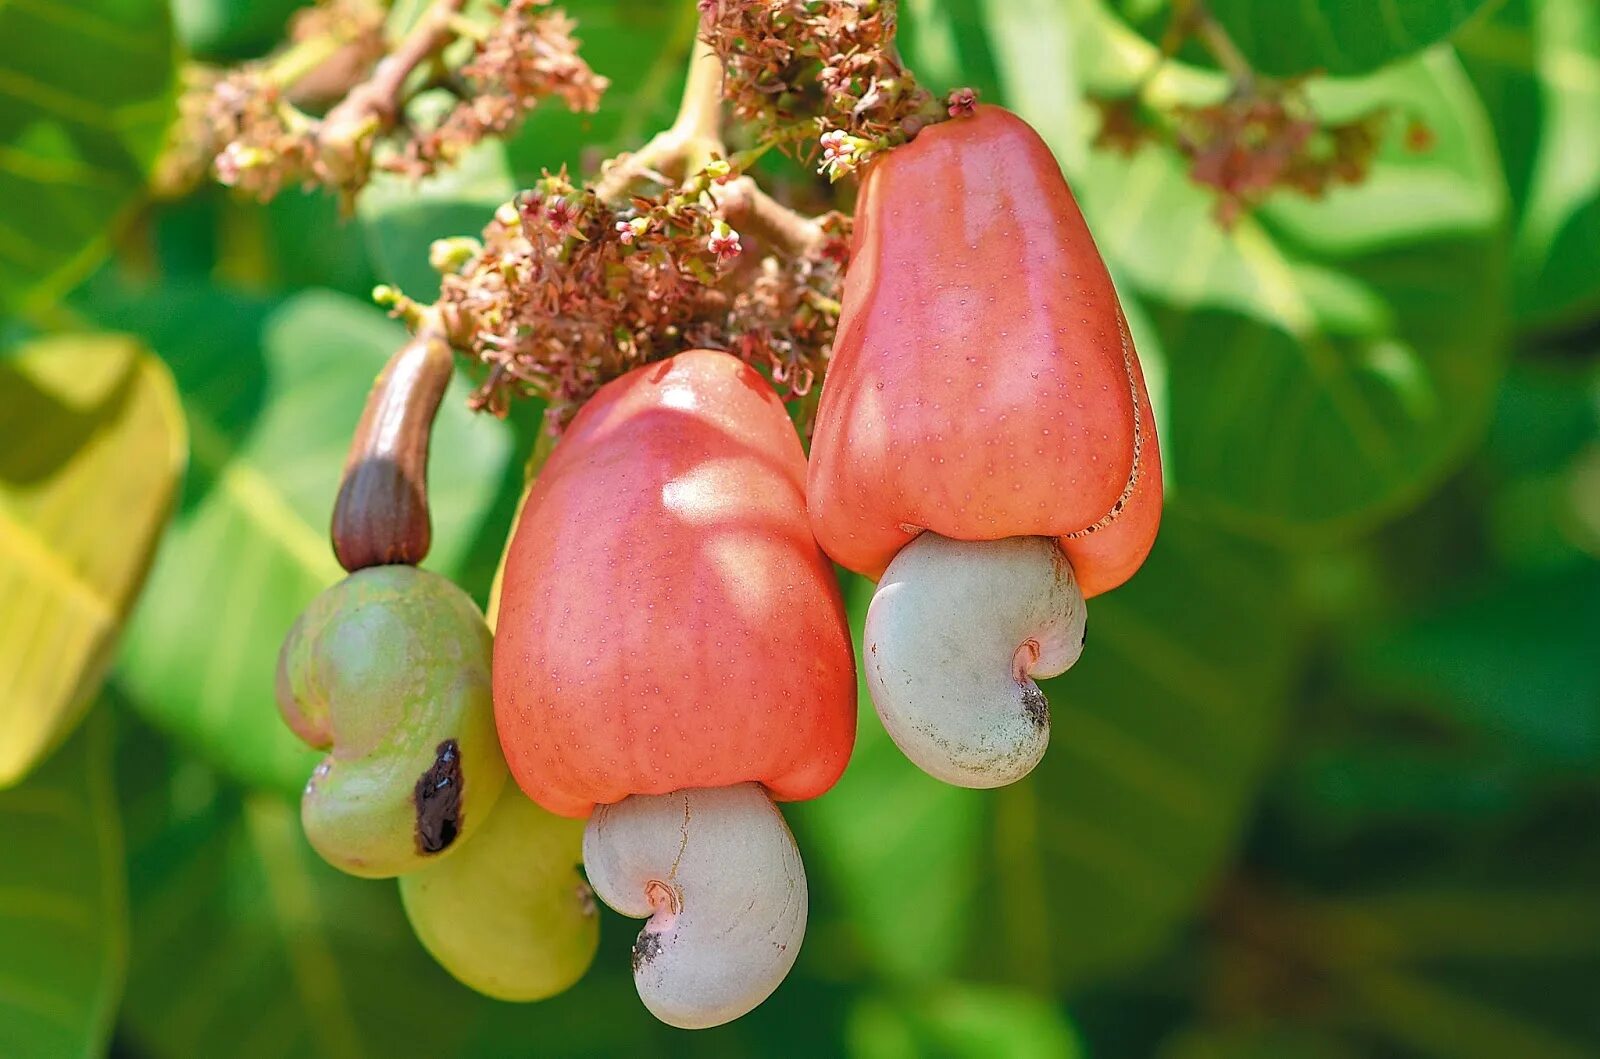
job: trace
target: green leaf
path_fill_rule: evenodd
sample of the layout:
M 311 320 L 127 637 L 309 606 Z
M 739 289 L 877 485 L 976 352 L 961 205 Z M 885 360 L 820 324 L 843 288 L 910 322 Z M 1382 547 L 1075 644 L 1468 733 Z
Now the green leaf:
M 249 1059 L 423 1055 L 443 1059 L 542 1054 L 585 1056 L 660 1054 L 678 1034 L 651 1019 L 636 997 L 626 953 L 637 922 L 608 916 L 597 966 L 571 991 L 535 1005 L 489 1001 L 456 982 L 430 959 L 406 923 L 395 883 L 346 877 L 324 864 L 305 842 L 294 805 L 270 793 L 241 791 L 207 764 L 181 757 L 150 728 L 133 723 L 120 750 L 133 930 L 128 992 L 121 1018 L 122 1032 L 141 1056 L 162 1059 L 214 1054 Z M 732 1026 L 697 1037 L 725 1054 L 748 1054 L 758 1038 Z M 801 1008 L 789 1007 L 784 1018 L 799 1019 Z
M 1441 715 L 1498 744 L 1509 744 L 1545 760 L 1568 765 L 1600 766 L 1600 668 L 1595 665 L 1596 645 L 1600 643 L 1600 564 L 1592 563 L 1492 587 L 1401 628 L 1387 630 L 1373 641 L 1358 661 L 1362 677 L 1391 693 L 1415 695 L 1439 710 Z
M 846 773 L 828 796 L 794 806 L 788 813 L 799 831 L 808 869 L 822 885 L 828 885 L 847 911 L 856 939 L 878 972 L 892 979 L 919 982 L 937 980 L 958 970 L 971 926 L 968 910 L 976 897 L 988 793 L 953 787 L 933 779 L 908 761 L 888 737 L 874 712 L 860 659 L 861 629 L 874 587 L 869 581 L 851 576 L 847 588 L 852 635 L 857 654 L 859 720 L 857 741 Z
M 358 213 L 371 257 L 381 278 L 420 300 L 427 301 L 437 297 L 440 276 L 429 266 L 428 249 L 434 239 L 459 235 L 477 236 L 492 217 L 496 208 L 511 199 L 515 191 L 503 145 L 493 140 L 466 153 L 456 165 L 420 182 L 380 173 L 358 198 Z
M 985 23 L 986 5 L 982 0 L 907 0 L 900 5 L 900 25 L 897 39 L 908 67 L 914 71 L 923 86 L 938 95 L 957 87 L 973 87 L 984 100 L 999 96 L 998 71 Z M 1007 3 L 999 6 L 1004 10 L 1013 10 L 1026 4 Z
M 1486 453 L 1493 467 L 1501 473 L 1525 477 L 1563 470 L 1591 444 L 1600 440 L 1600 366 L 1524 360 L 1514 364 L 1499 395 Z
M 1455 45 L 1492 119 L 1518 220 L 1512 263 L 1513 303 L 1518 323 L 1535 328 L 1573 324 L 1600 303 L 1600 276 L 1594 266 L 1595 247 L 1600 244 L 1600 157 L 1592 130 L 1600 121 L 1600 12 L 1586 0 L 1509 0 L 1462 31 Z
M 1041 987 L 1078 985 L 1144 958 L 1191 914 L 1233 847 L 1279 731 L 1290 673 L 1298 657 L 1301 637 L 1281 558 L 1207 528 L 1170 505 L 1155 550 L 1130 584 L 1090 602 L 1087 647 L 1073 670 L 1043 685 L 1052 706 L 1051 744 L 1041 764 L 1027 780 L 992 793 L 995 817 L 993 861 L 975 934 L 978 953 L 967 965 L 995 967 L 1005 978 Z
M 222 248 L 232 250 L 237 243 L 259 260 L 264 280 L 257 285 L 283 291 L 312 287 L 326 287 L 366 298 L 378 279 L 357 219 L 343 215 L 337 196 L 324 192 L 286 192 L 264 205 L 240 199 L 218 188 L 220 214 L 218 238 Z M 235 275 L 237 249 L 222 262 L 226 275 Z M 426 268 L 426 243 L 413 249 L 414 260 Z
M 38 0 L 14 0 L 0 6 L 0 200 L 7 204 L 0 226 L 0 312 L 22 311 L 46 303 L 82 279 L 107 252 L 112 234 L 138 199 L 173 112 L 176 87 L 176 58 L 166 2 L 162 0 L 83 0 L 69 4 Z
M 1548 0 L 1536 7 L 1533 27 L 1536 43 L 1533 72 L 1539 81 L 1543 118 L 1526 207 L 1517 234 L 1514 260 L 1516 305 L 1520 318 L 1543 323 L 1569 321 L 1600 306 L 1600 268 L 1595 267 L 1600 239 L 1600 124 L 1600 9 L 1584 0 Z
M 179 35 L 190 53 L 211 61 L 241 60 L 264 54 L 283 40 L 290 17 L 297 8 L 304 6 L 304 0 L 253 0 L 249 3 L 240 3 L 235 0 L 171 0 L 173 15 Z
M 1504 564 L 1520 571 L 1553 570 L 1590 559 L 1600 551 L 1600 513 L 1593 510 L 1600 493 L 1593 485 L 1600 462 L 1600 373 L 1581 364 L 1528 360 L 1515 365 L 1501 393 L 1487 451 L 1489 467 L 1506 481 L 1488 500 L 1488 520 L 1495 549 Z
M 1564 4 L 1569 0 L 1504 0 L 1464 27 L 1454 38 L 1453 45 L 1484 106 L 1494 128 L 1514 212 L 1520 214 L 1524 208 L 1536 156 L 1543 133 L 1543 95 L 1535 73 L 1536 47 L 1533 25 L 1535 3 L 1544 8 Z M 1580 5 L 1584 0 L 1570 0 Z
M 124 622 L 144 580 L 159 537 L 169 517 L 186 456 L 184 421 L 170 374 L 132 339 L 100 335 L 75 335 L 39 340 L 0 363 L 0 516 L 0 710 L 0 788 L 17 782 L 38 760 L 64 740 L 99 691 Z
M 150 331 L 151 343 L 164 351 L 179 381 L 189 418 L 194 468 L 183 509 L 163 545 L 119 664 L 120 678 L 140 711 L 240 779 L 297 792 L 317 757 L 281 724 L 273 698 L 278 644 L 295 617 L 315 594 L 342 576 L 327 542 L 327 524 L 349 440 L 373 379 L 405 333 L 372 306 L 325 292 L 307 292 L 272 310 L 229 304 L 212 290 L 188 292 L 146 291 L 120 305 L 101 304 L 104 314 Z M 449 575 L 463 566 L 499 484 L 511 449 L 502 423 L 465 410 L 465 384 L 458 380 L 444 399 L 433 438 L 429 481 L 435 541 L 428 565 Z
M 1551 777 L 1499 747 L 1438 747 L 1430 740 L 1405 741 L 1390 726 L 1363 738 L 1335 738 L 1323 735 L 1298 758 L 1287 761 L 1288 782 L 1279 799 L 1281 809 L 1300 827 L 1324 840 L 1352 836 L 1366 829 L 1385 826 L 1426 826 L 1437 830 L 1482 829 L 1528 808 L 1549 787 Z
M 1596 1054 L 1600 1041 L 1592 985 L 1595 966 L 1600 966 L 1600 914 L 1592 897 L 1600 880 L 1600 854 L 1593 829 L 1571 818 L 1571 807 L 1582 804 L 1585 819 L 1592 814 L 1592 801 L 1554 805 L 1451 855 L 1413 863 L 1391 883 L 1370 887 L 1341 887 L 1305 910 L 1318 932 L 1349 956 L 1334 973 L 1334 985 L 1352 1019 L 1379 1030 L 1411 1054 L 1448 1059 L 1487 1059 L 1511 1055 L 1572 1059 Z
M 1255 68 L 1265 74 L 1284 76 L 1320 71 L 1335 75 L 1360 74 L 1415 54 L 1447 38 L 1485 4 L 1483 0 L 1318 0 L 1207 0 L 1207 7 Z
M 6 820 L 5 855 L 0 861 L 0 1054 L 20 1058 L 104 1055 L 124 978 L 127 955 L 127 909 L 121 833 L 115 790 L 110 716 L 103 709 L 50 761 L 21 786 L 0 794 L 0 819 Z
M 1149 147 L 1132 158 L 1086 148 L 1088 121 L 1064 116 L 1055 91 L 1041 92 L 1026 78 L 1006 86 L 1019 113 L 1036 122 L 1069 171 L 1099 246 L 1119 276 L 1145 296 L 1167 352 L 1171 412 L 1162 450 L 1173 491 L 1195 509 L 1240 531 L 1282 543 L 1324 541 L 1364 530 L 1416 501 L 1459 461 L 1486 421 L 1502 369 L 1504 308 L 1503 186 L 1486 122 L 1459 67 L 1447 53 L 1437 52 L 1367 79 L 1318 84 L 1316 106 L 1330 121 L 1398 105 L 1428 124 L 1437 142 L 1423 155 L 1407 150 L 1394 121 L 1366 184 L 1336 189 L 1317 202 L 1284 191 L 1228 232 L 1214 223 L 1211 194 L 1190 182 L 1177 153 Z M 1078 12 L 1054 44 L 1077 49 L 1061 57 L 1100 91 L 1125 92 L 1157 60 L 1152 48 L 1091 10 Z M 1169 63 L 1149 89 L 1163 99 L 1200 99 L 1218 89 L 1217 80 Z M 990 20 L 995 34 L 1010 29 L 1005 51 L 1030 54 L 1037 66 L 1051 32 Z
M 1312 1031 L 1280 1025 L 1270 1025 L 1263 1027 L 1191 1030 L 1176 1035 L 1163 1043 L 1158 1059 L 1311 1059 L 1358 1059 L 1360 1053 L 1330 1037 Z
M 1218 980 L 1288 972 L 1299 982 L 1314 982 L 1322 1002 L 1311 1008 L 1274 1005 L 1280 1047 L 1266 1051 L 1172 1051 L 1172 1057 L 1322 1054 L 1292 1045 L 1297 1035 L 1340 1030 L 1361 1043 L 1356 1054 L 1417 1056 L 1432 1059 L 1496 1059 L 1503 1056 L 1573 1059 L 1594 1054 L 1600 1037 L 1591 984 L 1600 953 L 1600 908 L 1592 898 L 1600 872 L 1593 830 L 1582 823 L 1593 815 L 1592 789 L 1582 800 L 1531 812 L 1511 824 L 1488 828 L 1464 841 L 1432 830 L 1411 832 L 1400 845 L 1340 844 L 1306 877 L 1259 885 L 1266 876 L 1260 863 L 1230 894 L 1212 925 L 1214 949 L 1205 960 Z M 1235 1018 L 1235 1033 L 1215 1036 L 1242 1042 L 1260 1036 L 1262 1011 Z
M 1409 58 L 1459 33 L 1466 34 L 1488 18 L 1474 18 L 1481 10 L 1495 10 L 1503 0 L 1206 0 L 1205 6 L 1246 64 L 1258 73 L 1279 77 L 1317 75 L 1352 76 L 1371 72 L 1391 63 Z M 1172 0 L 1103 0 L 1152 44 L 1160 44 L 1173 24 L 1180 5 Z M 1221 65 L 1217 56 L 1197 35 L 1189 35 L 1177 52 L 1184 61 L 1214 67 Z
M 611 83 L 596 114 L 572 114 L 557 100 L 542 102 L 506 146 L 518 186 L 530 185 L 544 168 L 555 170 L 566 164 L 574 173 L 589 170 L 598 160 L 622 150 L 636 149 L 673 118 L 699 16 L 691 4 L 667 4 L 654 0 L 576 0 L 561 5 L 578 23 L 575 35 L 580 43 L 580 55 Z
M 1537 1056 L 1541 1059 L 1586 1059 L 1593 1056 L 1595 1040 L 1583 1040 L 1546 1025 L 1539 1017 L 1499 1005 L 1475 991 L 1453 987 L 1450 983 L 1411 974 L 1378 970 L 1351 980 L 1354 1005 L 1366 1019 L 1384 1026 L 1392 1040 L 1404 1045 L 1409 1053 L 1437 1059 L 1501 1059 L 1506 1056 Z
M 931 1054 L 950 1059 L 986 1059 L 998 1056 L 1008 1059 L 1075 1059 L 1086 1054 L 1062 1009 L 1045 999 L 1011 988 L 955 983 L 896 1000 L 867 997 L 855 1005 L 847 1031 L 850 1056 L 860 1059 L 910 1059 Z
M 958 788 L 933 779 L 908 761 L 888 737 L 874 711 L 860 654 L 864 620 L 875 586 L 865 579 L 847 574 L 844 589 L 857 656 L 859 722 L 857 739 L 848 770 L 828 796 L 789 809 L 802 835 L 808 868 L 830 887 L 849 914 L 853 938 L 877 973 L 896 983 L 924 985 L 959 974 L 975 928 L 970 906 L 980 897 L 980 877 L 989 849 L 995 793 Z M 1159 342 L 1136 298 L 1124 297 L 1124 307 L 1137 342 L 1158 421 L 1165 422 L 1165 365 Z

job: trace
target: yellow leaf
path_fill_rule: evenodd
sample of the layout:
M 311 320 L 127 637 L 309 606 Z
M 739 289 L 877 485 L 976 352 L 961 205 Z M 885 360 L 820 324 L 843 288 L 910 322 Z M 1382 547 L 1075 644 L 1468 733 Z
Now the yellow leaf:
M 12 785 L 67 736 L 101 687 L 118 633 L 148 569 L 156 543 L 170 513 L 187 454 L 186 426 L 172 379 L 164 365 L 127 337 L 74 335 L 41 339 L 0 363 L 0 788 Z

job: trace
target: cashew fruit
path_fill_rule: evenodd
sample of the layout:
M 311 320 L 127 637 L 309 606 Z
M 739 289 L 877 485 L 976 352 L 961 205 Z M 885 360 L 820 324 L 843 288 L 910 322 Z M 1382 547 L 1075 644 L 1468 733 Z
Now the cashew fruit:
M 1018 780 L 1041 759 L 1050 736 L 1048 705 L 1034 678 L 1056 675 L 1075 662 L 1084 643 L 1085 600 L 1125 582 L 1153 546 L 1161 512 L 1162 480 L 1154 416 L 1133 342 L 1113 284 L 1060 169 L 1043 141 L 1023 120 L 996 106 L 978 106 L 972 115 L 937 124 L 870 164 L 863 178 L 837 335 L 818 410 L 808 474 L 809 515 L 818 543 L 841 565 L 880 581 L 868 614 L 863 655 L 873 701 L 887 731 L 906 755 L 931 775 L 964 786 L 992 787 Z
M 606 385 L 576 416 L 527 497 L 509 550 L 501 589 L 494 667 L 496 717 L 511 772 L 527 795 L 555 813 L 590 818 L 583 847 L 597 895 L 618 912 L 648 920 L 634 947 L 634 982 L 647 1008 L 674 1027 L 703 1028 L 735 1019 L 763 1001 L 785 977 L 803 941 L 807 889 L 799 851 L 773 800 L 815 797 L 833 785 L 851 753 L 855 720 L 853 656 L 841 598 L 831 566 L 811 536 L 804 509 L 805 456 L 782 404 L 762 376 L 725 353 L 695 350 L 636 370 Z
M 1042 139 L 1020 117 L 985 104 L 973 116 L 939 123 L 870 165 L 862 181 L 838 332 L 816 419 L 808 482 L 809 511 L 818 542 L 841 565 L 876 579 L 904 544 L 925 529 L 955 540 L 984 541 L 1016 536 L 1056 537 L 1087 598 L 1116 587 L 1135 572 L 1154 542 L 1163 490 L 1154 419 L 1136 352 L 1108 272 L 1059 167 Z
M 489 631 L 473 600 L 446 578 L 406 565 L 363 568 L 319 595 L 295 622 L 280 651 L 276 694 L 285 721 L 307 744 L 330 751 L 309 779 L 302 800 L 302 822 L 311 845 L 332 865 L 357 876 L 386 877 L 413 871 L 453 851 L 485 820 L 505 784 L 507 774 L 494 729 Z
M 762 376 L 726 353 L 695 350 L 636 370 L 604 386 L 576 416 L 537 479 L 515 529 L 502 582 L 494 660 L 494 707 L 510 772 L 529 796 L 555 813 L 577 817 L 631 795 L 758 781 L 779 801 L 814 797 L 831 787 L 849 759 L 855 726 L 853 656 L 839 590 L 831 567 L 811 536 L 804 509 L 805 454 L 780 401 Z
M 405 911 L 419 940 L 441 965 L 466 986 L 505 1001 L 535 1001 L 559 994 L 577 982 L 592 962 L 599 940 L 599 915 L 593 896 L 579 871 L 583 825 L 540 808 L 513 788 L 504 791 L 482 826 L 459 852 L 399 878 L 399 887 Z

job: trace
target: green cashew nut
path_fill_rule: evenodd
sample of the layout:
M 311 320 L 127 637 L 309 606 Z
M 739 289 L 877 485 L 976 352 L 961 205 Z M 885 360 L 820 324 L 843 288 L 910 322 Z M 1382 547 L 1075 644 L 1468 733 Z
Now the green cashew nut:
M 490 673 L 491 634 L 474 602 L 448 579 L 410 566 L 393 565 L 362 569 L 319 595 L 293 625 L 280 652 L 276 689 L 280 709 L 289 726 L 310 745 L 331 750 L 309 779 L 302 802 L 302 822 L 310 843 L 326 861 L 351 875 L 386 878 L 418 869 L 459 846 L 485 822 L 508 777 L 494 725 Z
M 532 1001 L 552 997 L 573 985 L 590 966 L 598 945 L 599 919 L 593 897 L 579 872 L 584 822 L 548 813 L 511 786 L 501 798 L 487 823 L 458 854 L 398 880 L 404 907 L 419 940 L 441 965 L 468 987 L 503 1001 Z

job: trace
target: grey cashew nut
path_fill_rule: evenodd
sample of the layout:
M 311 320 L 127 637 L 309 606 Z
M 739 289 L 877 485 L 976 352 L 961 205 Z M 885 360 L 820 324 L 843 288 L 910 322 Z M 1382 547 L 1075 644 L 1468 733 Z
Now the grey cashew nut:
M 661 1021 L 685 1029 L 707 1028 L 731 1021 L 756 1007 L 776 989 L 793 965 L 803 939 L 807 914 L 807 882 L 798 850 L 783 817 L 759 784 L 747 783 L 721 788 L 685 790 L 663 795 L 636 795 L 596 809 L 585 830 L 583 848 L 588 879 L 599 897 L 620 914 L 648 919 L 634 946 L 634 981 L 645 1006 Z
M 984 542 L 956 541 L 925 531 L 899 551 L 881 578 L 866 618 L 863 651 L 867 680 L 876 709 L 891 738 L 916 765 L 944 782 L 976 789 L 1003 786 L 1027 775 L 1041 759 L 1049 742 L 1049 704 L 1033 678 L 1059 675 L 1079 659 L 1086 631 L 1086 605 L 1069 562 L 1051 537 L 1016 537 Z

